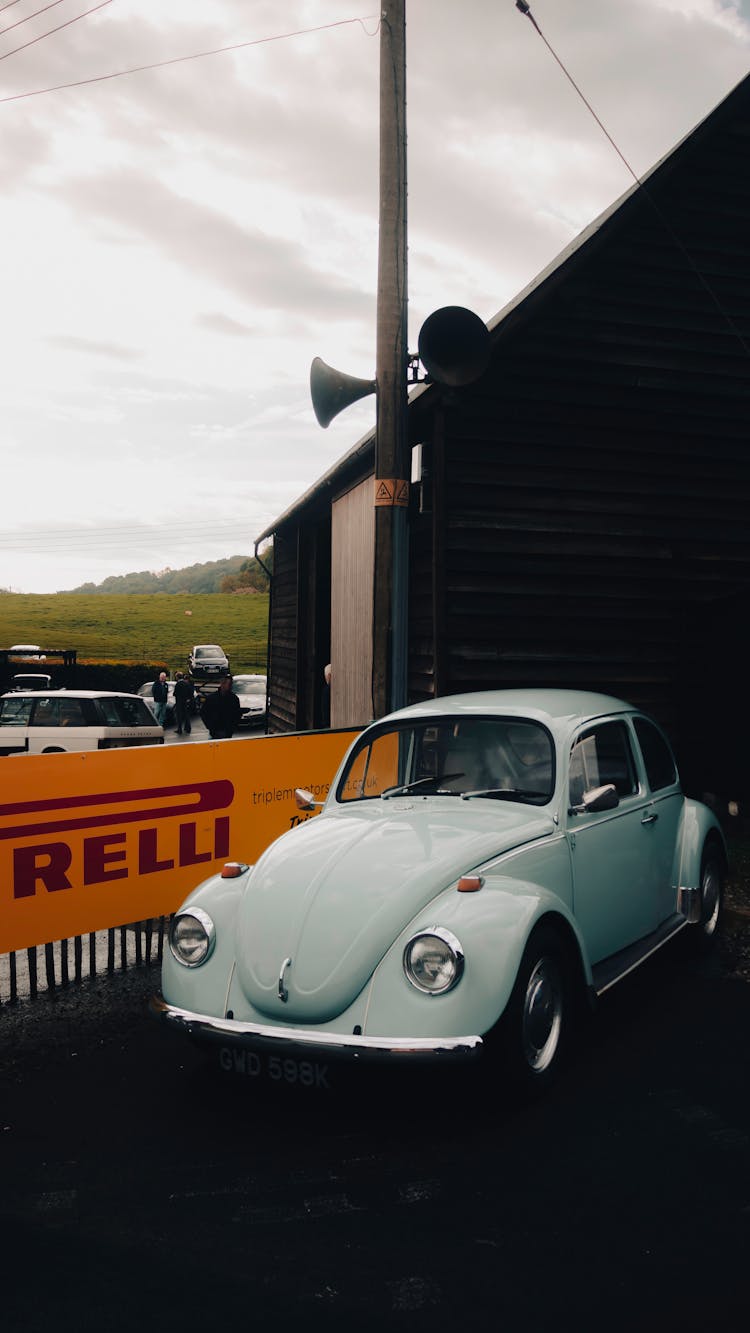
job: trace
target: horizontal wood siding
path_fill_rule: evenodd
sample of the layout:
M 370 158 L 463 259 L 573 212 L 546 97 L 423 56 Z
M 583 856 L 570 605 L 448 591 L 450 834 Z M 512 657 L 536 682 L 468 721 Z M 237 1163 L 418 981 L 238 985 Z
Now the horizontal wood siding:
M 750 611 L 750 151 L 750 77 L 646 180 L 594 227 L 491 327 L 492 357 L 489 369 L 476 384 L 448 391 L 435 384 L 414 397 L 409 409 L 410 440 L 421 443 L 426 479 L 414 488 L 410 511 L 409 699 L 490 686 L 549 684 L 603 689 L 649 708 L 670 728 L 691 771 L 750 786 L 740 723 L 696 722 L 696 703 L 744 716 Z M 333 573 L 334 688 L 337 656 L 350 670 L 366 639 L 370 604 L 367 589 L 346 588 L 371 537 L 356 521 L 340 537 Z M 273 630 L 281 676 L 278 709 L 292 690 L 292 619 L 284 586 Z M 312 509 L 352 482 L 351 467 L 372 466 L 370 446 L 358 449 L 309 501 Z
M 573 257 L 496 328 L 491 368 L 479 383 L 421 406 L 413 437 L 428 441 L 427 458 L 433 469 L 434 534 L 412 524 L 411 697 L 422 697 L 439 676 L 441 693 L 497 686 L 548 684 L 603 689 L 651 708 L 673 732 L 689 757 L 691 696 L 721 698 L 726 681 L 739 679 L 720 649 L 740 654 L 748 637 L 724 625 L 720 608 L 727 607 L 745 624 L 750 610 L 750 172 L 750 80 L 710 134 L 703 134 L 649 183 L 648 192 L 630 198 Z M 434 577 L 435 657 L 428 662 L 430 566 Z M 739 769 L 728 743 L 714 747 L 714 768 Z

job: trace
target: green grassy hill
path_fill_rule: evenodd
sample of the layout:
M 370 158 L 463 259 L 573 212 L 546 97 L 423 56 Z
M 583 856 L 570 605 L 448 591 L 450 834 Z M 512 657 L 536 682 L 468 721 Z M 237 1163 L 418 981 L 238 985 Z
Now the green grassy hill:
M 228 654 L 233 672 L 265 671 L 267 640 L 268 595 L 190 594 L 0 594 L 0 650 L 16 643 L 33 643 L 52 649 L 75 649 L 81 662 L 165 662 L 173 670 L 185 667 L 188 653 L 194 643 L 219 643 Z

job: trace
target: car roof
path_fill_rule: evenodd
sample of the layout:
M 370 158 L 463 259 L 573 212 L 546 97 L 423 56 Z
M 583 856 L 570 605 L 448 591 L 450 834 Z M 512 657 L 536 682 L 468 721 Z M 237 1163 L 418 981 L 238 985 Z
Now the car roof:
M 58 689 L 54 690 L 18 690 L 6 693 L 5 698 L 9 693 L 16 699 L 23 697 L 34 698 L 38 697 L 49 698 L 53 697 L 94 699 L 111 698 L 140 698 L 140 696 L 126 692 Z
M 388 719 L 403 718 L 460 713 L 467 715 L 508 714 L 533 718 L 555 729 L 575 724 L 583 720 L 611 714 L 639 711 L 622 700 L 609 695 L 589 691 L 534 687 L 526 689 L 512 689 L 466 693 L 439 697 L 409 706 L 388 715 Z

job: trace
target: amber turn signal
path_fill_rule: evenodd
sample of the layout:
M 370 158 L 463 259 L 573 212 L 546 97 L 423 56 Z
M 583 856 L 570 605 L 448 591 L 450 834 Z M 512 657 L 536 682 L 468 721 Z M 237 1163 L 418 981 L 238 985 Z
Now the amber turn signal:
M 468 893 L 475 892 L 481 889 L 484 883 L 484 879 L 480 876 L 472 875 L 467 876 L 462 876 L 457 883 L 457 892 Z
M 221 878 L 233 878 L 238 877 L 245 873 L 249 868 L 245 863 L 229 862 L 222 867 L 221 874 Z

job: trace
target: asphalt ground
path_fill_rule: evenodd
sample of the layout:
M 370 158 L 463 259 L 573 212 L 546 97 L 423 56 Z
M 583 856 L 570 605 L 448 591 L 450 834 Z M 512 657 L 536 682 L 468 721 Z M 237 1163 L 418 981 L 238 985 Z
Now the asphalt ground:
M 8 1332 L 244 1328 L 448 1329 L 473 1325 L 506 1331 L 733 1330 L 747 1325 L 750 1224 L 750 1137 L 748 1057 L 750 985 L 734 971 L 732 951 L 723 947 L 708 963 L 688 961 L 678 941 L 605 996 L 557 1086 L 536 1106 L 517 1105 L 492 1081 L 467 1071 L 349 1075 L 329 1092 L 229 1077 L 146 1015 L 145 999 L 159 984 L 155 967 L 93 981 L 59 995 L 0 1009 L 0 1326 Z

